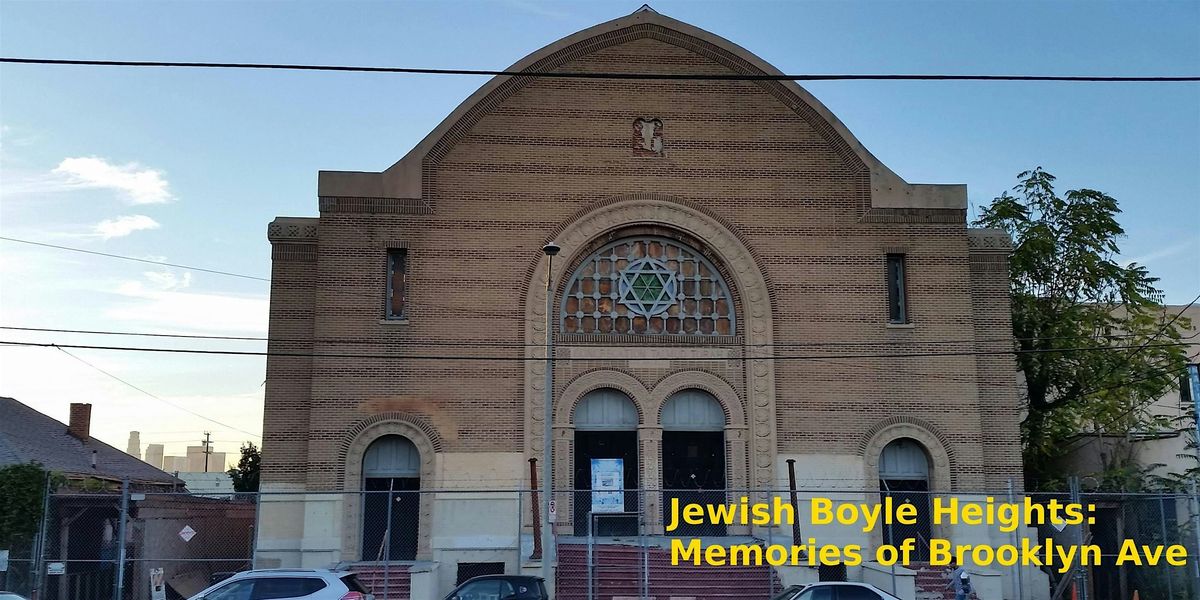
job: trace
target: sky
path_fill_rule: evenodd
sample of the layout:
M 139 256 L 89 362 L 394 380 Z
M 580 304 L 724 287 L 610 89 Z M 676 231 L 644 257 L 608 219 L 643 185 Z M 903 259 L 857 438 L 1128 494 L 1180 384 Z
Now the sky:
M 486 79 L 466 76 L 106 68 L 0 64 L 0 235 L 264 278 L 271 272 L 266 226 L 275 216 L 315 216 L 317 170 L 382 170 L 401 157 Z M 1017 173 L 1040 165 L 1057 176 L 1060 190 L 1085 187 L 1105 191 L 1122 203 L 1122 258 L 1146 265 L 1174 305 L 1188 303 L 1200 290 L 1200 84 L 1112 84 L 859 81 L 805 83 L 878 158 L 911 183 L 966 183 L 973 211 L 1015 184 Z M 642 2 L 140 2 L 2 2 L 0 6 L 0 54 L 9 57 L 328 64 L 501 70 L 555 39 L 636 10 Z M 653 9 L 732 40 L 788 73 L 910 73 L 1086 75 L 1200 75 L 1200 2 L 1182 1 L 895 2 L 652 2 Z M 0 391 L 65 422 L 70 401 L 93 403 L 93 435 L 123 449 L 130 430 L 178 455 L 210 430 L 217 450 L 235 453 L 242 441 L 260 442 L 264 369 L 263 358 L 0 347 Z M 111 259 L 0 240 L 0 326 L 265 337 L 269 287 L 262 281 Z M 225 342 L 0 331 L 0 340 L 261 351 L 261 341 Z

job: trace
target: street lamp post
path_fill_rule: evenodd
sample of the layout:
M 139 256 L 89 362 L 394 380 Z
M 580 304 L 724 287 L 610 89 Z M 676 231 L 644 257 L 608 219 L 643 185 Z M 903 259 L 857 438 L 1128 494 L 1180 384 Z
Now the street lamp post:
M 545 521 L 542 531 L 542 575 L 548 586 L 552 584 L 552 565 L 556 557 L 556 548 L 553 543 L 553 522 L 551 518 L 550 506 L 553 492 L 552 476 L 553 362 L 553 309 L 552 268 L 553 257 L 559 253 L 560 247 L 551 241 L 542 248 L 547 258 L 546 306 L 545 339 L 546 339 L 545 358 L 543 455 L 542 510 Z

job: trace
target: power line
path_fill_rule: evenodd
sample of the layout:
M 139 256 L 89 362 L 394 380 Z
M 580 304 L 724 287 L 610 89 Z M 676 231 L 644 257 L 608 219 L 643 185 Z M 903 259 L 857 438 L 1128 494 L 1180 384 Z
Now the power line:
M 1200 82 L 1200 76 L 1126 76 L 988 75 L 916 74 L 776 74 L 666 73 L 518 71 L 498 70 L 328 65 L 263 63 L 148 61 L 30 58 L 22 57 L 0 57 L 0 63 L 48 65 L 228 69 L 316 71 L 441 75 L 502 76 L 572 79 L 659 80 L 732 81 L 845 81 L 865 80 L 884 81 L 999 81 L 1112 82 Z
M 427 355 L 328 353 L 265 351 L 246 351 L 89 345 L 24 342 L 0 340 L 0 345 L 32 347 L 62 348 L 209 355 L 289 357 L 302 358 L 341 358 L 395 360 L 487 361 L 544 362 L 546 358 L 525 356 Z M 723 361 L 778 360 L 800 360 L 861 359 L 877 358 L 881 359 L 1003 355 L 1031 353 L 1046 353 L 1117 350 L 1128 349 L 1135 346 L 1094 346 L 1020 350 L 1016 349 L 999 350 L 950 351 L 921 353 L 806 355 L 784 355 L 754 354 L 747 356 L 713 357 L 681 356 L 655 356 L 651 358 L 608 357 L 602 356 L 574 357 L 551 357 L 552 362 L 561 362 L 622 360 Z M 1175 347 L 1189 345 L 1183 342 L 1158 344 L 1150 347 Z
M 981 344 L 1031 340 L 1084 340 L 1107 339 L 1115 340 L 1139 337 L 1134 335 L 1104 335 L 1100 336 L 1059 336 L 1015 338 L 896 340 L 833 341 L 827 342 L 779 342 L 767 344 L 721 343 L 687 343 L 687 348 L 746 348 L 787 347 L 792 348 L 809 347 L 927 345 Z M 289 338 L 254 336 L 236 336 L 162 333 L 127 331 L 69 329 L 10 326 L 0 326 L 0 330 L 34 332 L 116 336 L 233 341 L 257 341 L 303 343 L 350 344 L 377 344 L 381 340 L 373 338 Z M 405 339 L 405 346 L 445 346 L 483 348 L 519 348 L 534 347 L 541 348 L 545 344 L 531 344 L 522 342 L 449 340 L 433 340 Z M 599 347 L 593 344 L 560 343 L 556 347 L 583 348 Z M 614 345 L 604 344 L 605 348 L 636 348 L 644 345 Z M 1180 339 L 1187 340 L 1200 337 L 1200 332 Z M 669 339 L 662 339 L 664 346 L 677 344 Z
M 91 368 L 139 392 L 153 399 L 202 419 L 232 430 L 240 432 L 261 439 L 262 436 L 221 422 L 206 416 L 180 405 L 162 398 L 103 369 L 66 350 L 63 346 L 52 346 L 65 354 Z
M 0 236 L 0 240 L 26 244 L 107 257 L 156 265 L 187 269 L 209 273 L 269 282 L 268 278 L 259 277 L 229 272 L 198 267 L 119 255 L 83 249 L 15 238 Z

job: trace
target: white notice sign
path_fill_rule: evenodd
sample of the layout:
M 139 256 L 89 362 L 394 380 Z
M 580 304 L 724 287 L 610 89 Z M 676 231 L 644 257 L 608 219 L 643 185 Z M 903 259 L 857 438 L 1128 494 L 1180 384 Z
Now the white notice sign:
M 5 572 L 8 570 L 9 554 L 9 550 L 0 550 L 0 572 Z
M 47 564 L 47 575 L 61 575 L 65 574 L 65 563 L 61 562 L 51 562 Z
M 623 459 L 591 459 L 592 513 L 615 513 L 624 512 L 624 499 L 623 482 L 624 476 Z
M 197 532 L 189 526 L 185 526 L 178 534 L 183 541 L 188 542 L 195 536 Z
M 165 581 L 163 568 L 153 568 L 149 570 L 150 588 L 150 596 L 151 600 L 166 600 L 165 585 Z

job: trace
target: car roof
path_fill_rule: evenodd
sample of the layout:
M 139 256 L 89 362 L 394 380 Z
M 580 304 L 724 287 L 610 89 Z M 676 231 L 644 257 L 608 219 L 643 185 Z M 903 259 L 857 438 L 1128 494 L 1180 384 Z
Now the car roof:
M 879 588 L 871 584 L 862 582 L 813 582 L 802 586 L 802 589 L 807 589 L 813 587 L 823 586 L 834 587 L 857 587 L 869 589 L 873 591 L 878 592 L 890 597 L 895 598 L 896 596 L 890 592 Z
M 230 577 L 230 579 L 239 578 L 244 578 L 260 576 L 273 576 L 288 575 L 305 576 L 303 575 L 316 576 L 329 575 L 339 577 L 352 574 L 350 571 L 338 571 L 327 569 L 311 569 L 289 568 L 276 568 L 272 569 L 258 569 L 246 571 L 241 571 Z
M 527 575 L 503 574 L 490 574 L 486 575 L 482 575 L 471 578 L 463 582 L 464 584 L 472 581 L 492 579 L 519 580 L 532 581 L 543 581 L 543 578 L 539 576 Z

